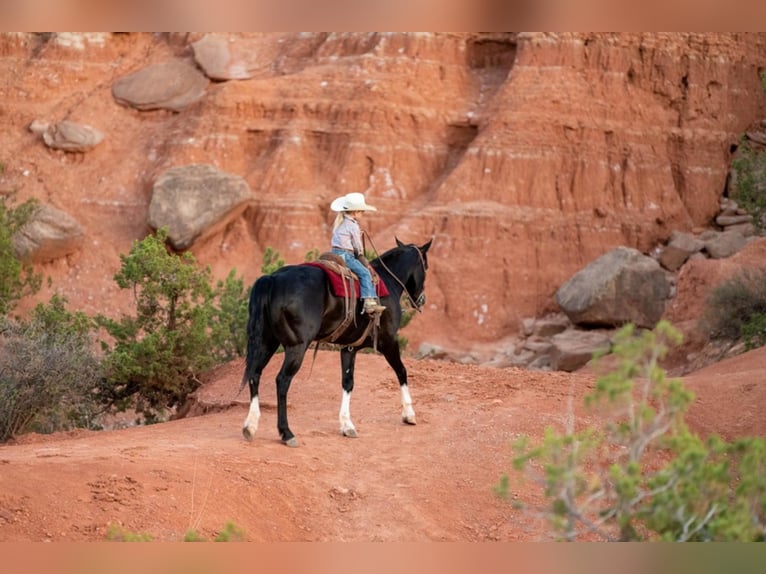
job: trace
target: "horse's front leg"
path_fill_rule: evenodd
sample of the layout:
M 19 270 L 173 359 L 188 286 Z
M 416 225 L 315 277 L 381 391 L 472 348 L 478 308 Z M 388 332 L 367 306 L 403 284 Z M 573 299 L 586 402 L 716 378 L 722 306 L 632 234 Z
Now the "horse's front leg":
M 395 373 L 397 377 L 400 387 L 402 410 L 401 418 L 404 423 L 412 425 L 416 425 L 416 418 L 412 403 L 412 399 L 408 388 L 407 371 L 402 361 L 398 343 L 395 339 L 394 341 L 384 344 L 380 350 Z
M 400 385 L 402 408 L 402 421 L 407 424 L 416 425 L 416 416 L 412 404 L 412 400 L 409 391 L 407 382 Z
M 355 438 L 358 436 L 350 415 L 350 400 L 354 385 L 354 372 L 356 351 L 344 347 L 341 351 L 342 385 L 342 396 L 339 414 L 340 431 L 343 436 Z

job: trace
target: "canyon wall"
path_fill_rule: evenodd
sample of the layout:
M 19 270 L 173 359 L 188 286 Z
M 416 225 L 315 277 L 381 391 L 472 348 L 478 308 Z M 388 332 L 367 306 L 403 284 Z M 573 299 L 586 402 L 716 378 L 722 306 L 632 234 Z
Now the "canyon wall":
M 517 332 L 521 319 L 556 310 L 554 295 L 559 286 L 584 265 L 620 244 L 647 252 L 675 231 L 711 226 L 726 186 L 731 155 L 743 130 L 766 116 L 766 99 L 759 75 L 766 67 L 766 34 L 659 33 L 605 34 L 520 33 L 215 34 L 239 80 L 212 79 L 202 98 L 178 111 L 141 111 L 116 102 L 111 88 L 118 79 L 150 65 L 179 59 L 195 65 L 206 34 L 0 34 L 0 192 L 37 198 L 74 216 L 84 228 L 85 240 L 79 252 L 37 267 L 54 281 L 37 299 L 57 290 L 83 311 L 113 314 L 131 309 L 131 294 L 120 292 L 111 277 L 120 268 L 119 256 L 150 231 L 147 220 L 152 183 L 169 168 L 202 162 L 244 178 L 253 192 L 249 206 L 223 230 L 194 244 L 190 250 L 220 278 L 234 266 L 248 283 L 259 275 L 264 249 L 275 248 L 289 264 L 300 262 L 308 251 L 327 247 L 332 219 L 328 204 L 338 195 L 360 190 L 378 210 L 364 219 L 374 247 L 383 252 L 400 240 L 421 243 L 433 237 L 425 309 L 404 332 L 415 349 L 421 342 L 467 346 L 494 341 Z M 85 154 L 50 150 L 28 127 L 33 121 L 56 122 L 67 119 L 93 126 L 105 135 L 103 142 Z

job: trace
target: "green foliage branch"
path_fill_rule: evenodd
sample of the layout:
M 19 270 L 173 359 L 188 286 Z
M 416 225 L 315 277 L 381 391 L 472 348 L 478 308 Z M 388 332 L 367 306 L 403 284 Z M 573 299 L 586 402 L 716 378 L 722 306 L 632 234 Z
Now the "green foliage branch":
M 683 417 L 694 396 L 678 379 L 668 378 L 659 363 L 671 345 L 679 344 L 682 336 L 667 321 L 660 321 L 654 330 L 637 333 L 633 325 L 627 325 L 615 335 L 611 358 L 618 361 L 613 371 L 597 379 L 595 390 L 585 397 L 586 408 L 601 409 L 607 421 L 603 428 L 576 429 L 572 406 L 564 432 L 547 427 L 542 440 L 536 443 L 524 435 L 514 444 L 513 473 L 502 475 L 495 492 L 509 498 L 517 481 L 531 480 L 541 487 L 546 501 L 539 506 L 517 501 L 515 511 L 531 513 L 547 518 L 557 539 L 573 541 L 583 538 L 604 540 L 723 541 L 762 541 L 766 535 L 766 448 L 763 438 L 744 438 L 729 443 L 714 435 L 703 440 L 688 429 Z
M 244 351 L 244 326 L 246 319 L 246 297 L 241 279 L 236 279 L 234 269 L 225 280 L 212 287 L 210 267 L 200 268 L 191 253 L 172 254 L 166 246 L 167 230 L 161 229 L 134 244 L 129 254 L 120 256 L 122 266 L 114 278 L 120 288 L 132 292 L 136 305 L 136 315 L 113 319 L 100 315 L 95 319 L 111 338 L 112 344 L 102 341 L 107 374 L 111 385 L 104 393 L 103 400 L 120 411 L 131 407 L 144 417 L 144 422 L 160 421 L 167 410 L 180 405 L 200 384 L 199 376 L 203 371 Z
M 763 229 L 764 219 L 766 215 L 766 152 L 752 146 L 747 139 L 743 137 L 737 150 L 736 157 L 731 164 L 735 176 L 730 194 L 740 207 L 753 216 L 754 225 L 759 229 Z
M 15 207 L 11 205 L 12 194 L 6 195 L 0 194 L 0 316 L 6 316 L 11 312 L 19 300 L 24 297 L 38 292 L 42 283 L 42 274 L 35 273 L 31 265 L 21 262 L 16 255 L 13 241 L 14 237 L 30 219 L 39 206 L 35 200 L 28 200 Z

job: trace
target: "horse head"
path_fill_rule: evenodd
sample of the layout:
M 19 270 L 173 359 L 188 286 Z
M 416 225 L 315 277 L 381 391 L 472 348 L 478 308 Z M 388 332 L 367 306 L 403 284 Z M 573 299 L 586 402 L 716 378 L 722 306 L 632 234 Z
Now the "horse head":
M 425 303 L 425 292 L 424 294 L 426 270 L 428 269 L 427 253 L 432 244 L 433 238 L 421 246 L 417 246 L 413 244 L 405 244 L 395 237 L 395 240 L 398 247 L 402 248 L 413 247 L 417 253 L 418 257 L 417 264 L 411 266 L 410 272 L 405 279 L 405 291 L 411 302 L 416 310 L 420 312 Z

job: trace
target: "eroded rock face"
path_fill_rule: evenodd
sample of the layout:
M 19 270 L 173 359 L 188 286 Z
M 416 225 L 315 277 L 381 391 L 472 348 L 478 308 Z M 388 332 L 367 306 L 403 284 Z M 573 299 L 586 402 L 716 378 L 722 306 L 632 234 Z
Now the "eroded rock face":
M 563 283 L 590 262 L 621 244 L 647 253 L 674 233 L 708 225 L 717 211 L 729 168 L 731 146 L 749 126 L 766 116 L 758 69 L 766 52 L 766 33 L 747 34 L 337 33 L 259 35 L 223 34 L 229 60 L 253 73 L 243 54 L 253 41 L 259 45 L 258 73 L 252 77 L 212 83 L 189 63 L 207 87 L 193 91 L 194 107 L 174 104 L 175 92 L 140 99 L 147 104 L 170 101 L 173 114 L 139 114 L 114 102 L 110 82 L 146 68 L 189 56 L 204 35 L 119 34 L 92 46 L 77 51 L 47 44 L 38 36 L 0 36 L 0 70 L 10 82 L 2 97 L 13 135 L 0 141 L 4 185 L 30 195 L 46 193 L 28 182 L 41 180 L 60 203 L 78 206 L 78 217 L 103 248 L 83 255 L 80 284 L 109 284 L 118 256 L 145 234 L 150 190 L 157 177 L 174 166 L 204 163 L 243 178 L 254 192 L 253 204 L 211 241 L 193 243 L 196 257 L 222 278 L 233 266 L 255 279 L 265 247 L 276 248 L 287 262 L 301 261 L 310 248 L 324 248 L 329 240 L 332 198 L 359 190 L 379 209 L 364 222 L 380 252 L 394 246 L 394 236 L 418 244 L 435 237 L 429 256 L 428 307 L 406 329 L 413 348 L 426 340 L 435 343 L 491 342 L 517 331 L 521 319 L 557 310 L 554 294 Z M 50 102 L 73 101 L 87 93 L 94 124 L 110 135 L 111 156 L 95 158 L 82 166 L 65 165 L 25 145 L 22 128 L 36 117 L 50 117 Z M 218 65 L 232 77 L 231 64 Z

